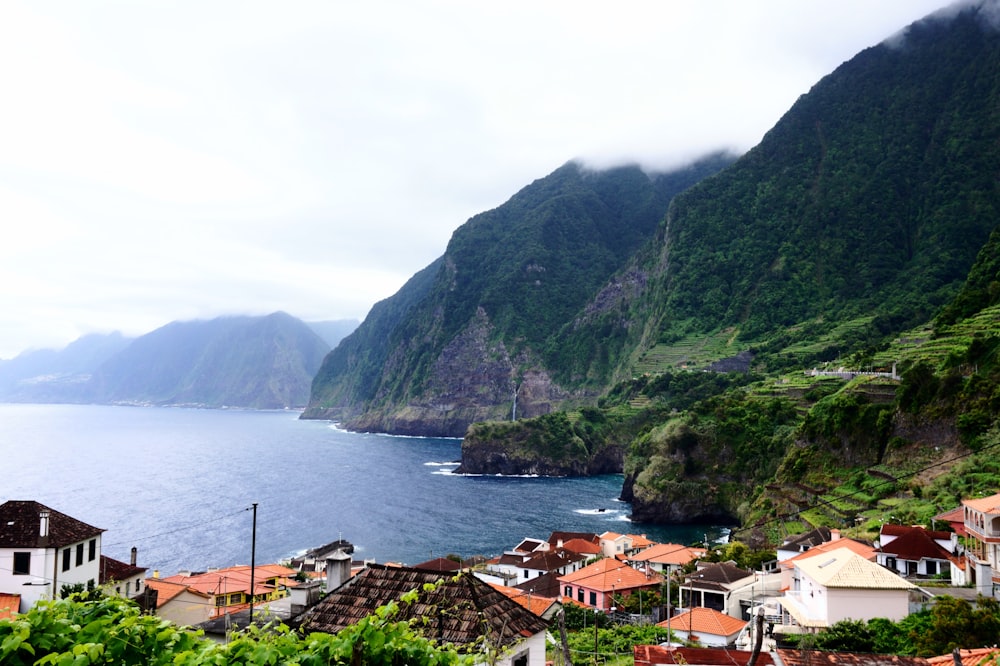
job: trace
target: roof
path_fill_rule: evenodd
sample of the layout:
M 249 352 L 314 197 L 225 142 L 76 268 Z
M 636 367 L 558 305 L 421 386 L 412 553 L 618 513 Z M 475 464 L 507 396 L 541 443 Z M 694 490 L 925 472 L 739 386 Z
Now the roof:
M 799 650 L 779 649 L 775 650 L 781 662 L 786 666 L 928 666 L 928 661 L 922 658 L 893 655 L 840 652 L 832 652 L 817 650 Z
M 0 592 L 0 620 L 9 619 L 18 612 L 20 605 L 20 594 L 12 594 Z
M 704 556 L 705 550 L 672 543 L 656 544 L 649 547 L 637 554 L 629 557 L 629 561 L 640 562 L 646 562 L 650 561 L 662 564 L 682 565 Z
M 491 583 L 487 583 L 492 587 L 536 615 L 540 617 L 544 615 L 554 603 L 557 603 L 557 599 L 552 597 L 547 597 L 537 594 L 533 594 L 529 591 L 507 586 Z
M 584 532 L 560 531 L 553 531 L 548 539 L 548 543 L 552 546 L 558 546 L 561 541 L 565 546 L 565 542 L 579 539 L 596 545 L 599 544 L 600 539 L 596 533 Z
M 953 523 L 964 523 L 964 506 L 959 506 L 955 508 L 937 515 L 933 517 L 934 520 L 939 521 Z
M 847 548 L 841 548 L 828 553 L 826 557 L 812 557 L 796 562 L 798 568 L 820 584 L 830 588 L 873 589 L 890 589 L 907 590 L 916 587 L 899 576 L 868 560 Z
M 416 589 L 418 596 L 413 604 L 401 604 L 396 618 L 403 620 L 426 618 L 425 630 L 427 637 L 461 646 L 474 643 L 485 634 L 491 645 L 507 647 L 547 629 L 546 622 L 488 584 L 469 573 L 453 575 L 405 567 L 389 567 L 381 565 L 372 565 L 331 593 L 299 618 L 303 630 L 334 633 L 371 615 L 377 608 L 400 599 L 404 595 Z M 428 591 L 427 584 L 440 584 Z
M 522 583 L 512 586 L 516 589 L 527 591 L 533 594 L 553 598 L 559 598 L 562 594 L 562 587 L 558 578 L 559 574 L 552 572 L 548 572 L 530 579 Z
M 1000 494 L 996 494 L 991 496 L 977 499 L 970 499 L 962 500 L 962 505 L 983 513 L 1000 513 Z
M 101 534 L 106 530 L 95 527 L 34 501 L 9 500 L 0 506 L 0 547 L 15 548 L 58 548 L 93 538 Z M 41 536 L 41 513 L 48 511 L 47 536 Z
M 151 588 L 157 591 L 156 607 L 159 608 L 186 591 L 210 599 L 210 595 L 191 588 L 184 584 L 172 582 L 156 578 L 150 578 L 145 581 L 147 589 Z
M 962 666 L 978 666 L 988 660 L 988 663 L 992 664 L 1000 654 L 1000 648 L 992 647 L 968 649 L 959 650 L 959 656 Z M 933 666 L 952 666 L 955 662 L 955 655 L 950 653 L 945 655 L 928 658 L 926 661 Z
M 179 574 L 158 580 L 180 584 L 208 595 L 242 592 L 250 593 L 251 567 L 248 565 L 238 565 L 213 571 L 193 574 Z M 267 594 L 274 588 L 266 583 L 267 579 L 278 578 L 278 584 L 291 585 L 293 576 L 297 574 L 296 570 L 276 564 L 256 565 L 253 573 L 254 595 Z
M 872 546 L 857 540 L 849 538 L 844 538 L 828 542 L 821 544 L 795 556 L 782 561 L 780 565 L 785 568 L 791 568 L 796 563 L 834 551 L 842 548 L 846 548 L 869 560 L 875 560 L 875 550 Z
M 746 626 L 747 622 L 730 616 L 713 609 L 701 607 L 696 607 L 680 613 L 670 619 L 669 624 L 672 629 L 699 634 L 709 634 L 726 637 L 736 635 Z M 668 621 L 662 621 L 656 626 L 667 627 Z
M 723 648 L 675 648 L 656 645 L 636 645 L 633 649 L 635 666 L 654 666 L 658 664 L 681 664 L 693 666 L 747 666 L 752 653 L 748 651 L 734 650 Z M 766 652 L 760 652 L 756 662 L 756 666 L 773 666 L 775 662 L 770 654 Z
M 100 555 L 100 565 L 99 584 L 103 585 L 110 582 L 117 581 L 121 581 L 143 575 L 147 568 L 135 566 L 131 564 L 122 562 L 104 555 Z
M 935 539 L 934 535 L 942 533 L 928 531 L 920 527 L 910 527 L 879 549 L 879 552 L 891 555 L 901 560 L 916 561 L 923 559 L 956 560 L 952 553 L 941 546 Z
M 930 531 L 919 525 L 914 526 L 891 524 L 893 523 L 884 523 L 880 530 L 880 534 L 899 537 L 909 533 L 914 530 L 919 530 L 925 532 L 933 539 L 950 540 L 953 532 L 943 531 Z
M 586 558 L 584 555 L 563 549 L 559 549 L 554 551 L 546 551 L 537 553 L 521 563 L 521 568 L 546 572 L 550 572 L 579 561 Z
M 575 538 L 563 542 L 562 548 L 575 553 L 587 555 L 596 555 L 602 552 L 599 544 L 580 538 Z
M 663 578 L 659 574 L 642 572 L 613 558 L 604 558 L 592 564 L 558 578 L 560 582 L 573 584 L 590 589 L 605 592 L 611 592 L 657 585 L 663 582 Z
M 742 569 L 729 562 L 710 563 L 686 576 L 687 583 L 696 588 L 709 588 L 722 589 L 734 583 L 754 576 L 753 570 Z
M 657 543 L 648 538 L 645 534 L 638 535 L 630 534 L 626 536 L 632 539 L 632 548 L 637 549 L 645 549 Z
M 514 550 L 520 552 L 525 552 L 529 553 L 534 552 L 546 546 L 546 542 L 540 539 L 528 538 L 524 538 L 518 545 L 514 547 Z
M 442 572 L 455 572 L 460 570 L 464 567 L 461 563 L 447 558 L 440 557 L 413 566 L 413 568 L 419 569 L 423 569 Z
M 821 526 L 803 534 L 788 536 L 777 549 L 783 550 L 801 550 L 803 547 L 810 548 L 832 540 L 832 534 L 829 528 Z

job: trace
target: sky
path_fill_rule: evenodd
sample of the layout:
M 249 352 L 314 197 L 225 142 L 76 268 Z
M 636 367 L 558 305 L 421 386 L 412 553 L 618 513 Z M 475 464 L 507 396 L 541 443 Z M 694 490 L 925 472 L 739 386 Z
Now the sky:
M 0 1 L 0 360 L 29 349 L 60 348 L 88 332 L 142 335 L 172 321 L 283 311 L 308 321 L 364 317 L 373 304 L 394 294 L 410 276 L 443 254 L 453 231 L 475 214 L 497 207 L 522 188 L 574 158 L 596 168 L 636 162 L 651 170 L 673 168 L 713 150 L 747 151 L 815 83 L 858 52 L 893 36 L 908 24 L 946 5 L 946 0 L 656 0 L 406 1 L 102 0 Z

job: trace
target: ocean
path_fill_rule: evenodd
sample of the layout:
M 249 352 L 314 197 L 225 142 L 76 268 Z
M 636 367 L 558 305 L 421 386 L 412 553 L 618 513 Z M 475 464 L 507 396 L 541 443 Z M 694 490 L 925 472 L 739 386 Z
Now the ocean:
M 252 549 L 258 564 L 276 561 L 341 538 L 355 544 L 354 558 L 415 564 L 444 555 L 498 555 L 527 537 L 546 539 L 553 530 L 640 533 L 658 541 L 691 542 L 720 539 L 725 530 L 711 526 L 664 527 L 629 523 L 629 505 L 619 501 L 622 475 L 576 478 L 469 476 L 452 474 L 460 457 L 460 440 L 348 433 L 328 422 L 298 420 L 299 412 L 191 409 L 113 406 L 0 404 L 0 500 L 34 500 L 104 530 L 103 554 L 128 562 L 131 547 L 137 547 L 138 565 L 167 574 L 250 563 Z

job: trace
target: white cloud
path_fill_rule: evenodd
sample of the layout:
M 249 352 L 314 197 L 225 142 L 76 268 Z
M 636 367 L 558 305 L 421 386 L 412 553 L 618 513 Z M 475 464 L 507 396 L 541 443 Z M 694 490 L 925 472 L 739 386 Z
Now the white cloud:
M 750 148 L 808 87 L 852 55 L 939 6 L 927 0 L 847 0 L 819 3 L 779 0 L 703 3 L 650 0 L 475 3 L 451 1 L 345 3 L 302 0 L 287 3 L 93 0 L 7 3 L 0 6 L 0 219 L 4 220 L 0 259 L 0 359 L 26 348 L 62 345 L 90 329 L 142 333 L 172 320 L 281 309 L 308 319 L 359 317 L 444 251 L 450 233 L 472 215 L 499 205 L 519 189 L 574 157 L 599 166 L 629 159 L 666 167 L 719 147 Z

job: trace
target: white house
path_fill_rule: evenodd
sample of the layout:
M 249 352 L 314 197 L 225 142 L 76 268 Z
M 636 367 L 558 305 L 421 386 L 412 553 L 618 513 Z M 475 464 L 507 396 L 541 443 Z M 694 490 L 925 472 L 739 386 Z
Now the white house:
M 848 548 L 837 548 L 825 554 L 793 561 L 792 587 L 778 600 L 783 610 L 782 624 L 794 624 L 807 631 L 816 631 L 843 620 L 867 620 L 877 617 L 898 621 L 907 616 L 909 611 L 909 591 L 916 586 Z
M 922 526 L 887 525 L 883 526 L 880 538 L 880 546 L 876 553 L 877 563 L 901 575 L 912 579 L 918 577 L 925 578 L 946 576 L 952 585 L 960 586 L 965 584 L 964 559 L 956 554 L 958 549 L 957 539 L 955 533 L 926 531 Z
M 57 598 L 63 587 L 81 585 L 88 589 L 96 587 L 100 579 L 101 528 L 94 527 L 37 502 L 12 500 L 0 505 L 0 592 L 20 595 L 20 613 L 32 608 L 41 598 Z
M 969 561 L 968 578 L 984 596 L 995 596 L 996 590 L 1000 582 L 1000 493 L 988 497 L 962 500 L 962 505 L 964 512 L 964 530 L 968 537 L 969 546 L 966 552 Z

